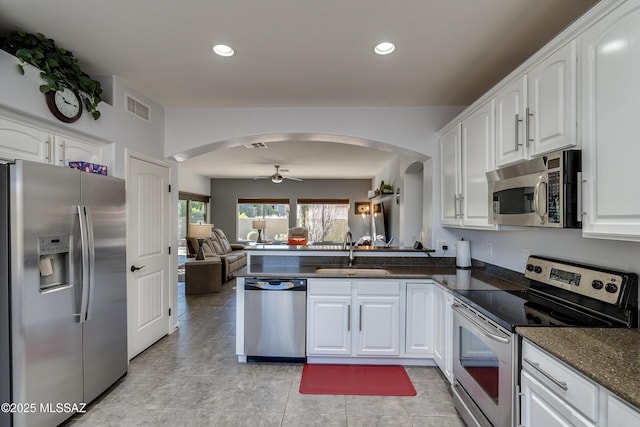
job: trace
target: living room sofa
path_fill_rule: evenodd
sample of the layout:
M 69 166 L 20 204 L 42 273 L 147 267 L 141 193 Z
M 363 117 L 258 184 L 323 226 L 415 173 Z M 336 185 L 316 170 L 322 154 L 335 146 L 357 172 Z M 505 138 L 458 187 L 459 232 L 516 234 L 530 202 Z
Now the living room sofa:
M 222 230 L 213 228 L 211 236 L 203 241 L 203 252 L 206 257 L 220 257 L 222 264 L 222 281 L 223 283 L 229 280 L 232 273 L 246 266 L 247 262 L 247 254 L 244 250 L 244 246 L 240 244 L 231 244 Z M 198 239 L 187 236 L 188 257 L 195 257 L 199 249 Z

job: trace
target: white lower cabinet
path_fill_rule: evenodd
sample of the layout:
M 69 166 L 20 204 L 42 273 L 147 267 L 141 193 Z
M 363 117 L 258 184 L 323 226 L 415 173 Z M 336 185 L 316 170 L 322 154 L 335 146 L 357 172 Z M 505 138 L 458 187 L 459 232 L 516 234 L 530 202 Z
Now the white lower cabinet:
M 552 394 L 565 404 L 570 409 L 568 413 L 573 416 L 573 412 L 593 423 L 597 422 L 598 416 L 598 386 L 551 355 L 530 343 L 524 339 L 522 347 L 522 374 L 526 373 L 546 388 L 548 392 Z M 523 385 L 522 390 L 525 395 L 523 408 L 527 409 L 527 388 Z M 525 425 L 533 426 L 544 425 L 535 423 Z
M 331 358 L 360 358 L 364 361 L 384 358 L 404 360 L 414 359 L 417 364 L 431 365 L 433 360 L 449 380 L 453 382 L 452 365 L 452 339 L 453 331 L 452 314 L 453 294 L 432 280 L 418 281 L 400 281 L 392 279 L 349 279 L 309 278 L 307 284 L 307 357 L 329 360 Z
M 309 279 L 307 291 L 307 356 L 399 356 L 400 350 L 400 282 L 393 280 L 369 280 Z
M 441 371 L 450 382 L 453 382 L 452 360 L 453 331 L 452 314 L 453 295 L 440 286 L 434 285 L 434 305 L 433 328 L 434 334 L 433 357 Z
M 545 351 L 523 339 L 522 352 L 522 369 L 520 373 L 521 388 L 520 407 L 520 427 L 623 427 L 640 426 L 640 412 L 615 396 L 605 389 Z
M 415 354 L 435 357 L 434 344 L 434 336 L 436 309 L 435 310 L 436 301 L 435 296 L 438 286 L 432 283 L 407 283 L 406 288 L 406 304 L 405 317 L 406 327 L 405 352 L 408 354 Z
M 342 356 L 351 354 L 351 326 L 350 322 L 351 300 L 351 284 L 347 282 L 349 296 L 331 295 L 309 295 L 307 299 L 308 308 L 307 335 L 307 354 L 314 355 L 338 355 Z
M 356 343 L 356 356 L 398 356 L 400 339 L 400 300 L 399 283 L 394 284 L 384 283 L 388 289 L 380 290 L 377 285 L 364 282 L 356 282 L 357 290 L 355 320 L 354 324 L 357 328 Z
M 633 408 L 616 397 L 608 393 L 607 398 L 607 409 L 606 424 L 602 425 L 605 427 L 640 426 L 640 411 Z
M 585 418 L 577 411 L 564 401 L 547 386 L 538 381 L 530 374 L 526 371 L 522 371 L 521 380 L 521 426 L 528 427 L 592 427 L 596 425 Z

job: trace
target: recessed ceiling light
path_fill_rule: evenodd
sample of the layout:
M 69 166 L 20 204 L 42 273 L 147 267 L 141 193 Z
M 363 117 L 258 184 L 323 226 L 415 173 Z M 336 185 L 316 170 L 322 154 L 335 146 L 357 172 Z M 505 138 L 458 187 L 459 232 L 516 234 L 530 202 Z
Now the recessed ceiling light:
M 218 44 L 213 47 L 214 54 L 215 53 L 220 56 L 226 57 L 233 56 L 235 52 L 234 51 L 230 46 L 222 44 Z
M 395 50 L 395 46 L 393 43 L 389 42 L 381 42 L 375 46 L 374 51 L 377 54 L 382 55 L 386 55 L 391 53 Z

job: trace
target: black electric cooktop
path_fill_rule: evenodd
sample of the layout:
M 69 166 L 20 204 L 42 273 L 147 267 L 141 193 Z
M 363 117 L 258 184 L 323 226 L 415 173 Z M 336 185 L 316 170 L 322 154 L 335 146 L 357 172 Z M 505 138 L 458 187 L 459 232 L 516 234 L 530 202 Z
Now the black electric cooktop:
M 558 303 L 534 294 L 529 291 L 481 290 L 456 290 L 459 299 L 486 316 L 507 330 L 514 331 L 516 326 L 571 326 L 594 327 L 610 327 L 614 324 L 606 320 L 575 309 L 570 306 Z

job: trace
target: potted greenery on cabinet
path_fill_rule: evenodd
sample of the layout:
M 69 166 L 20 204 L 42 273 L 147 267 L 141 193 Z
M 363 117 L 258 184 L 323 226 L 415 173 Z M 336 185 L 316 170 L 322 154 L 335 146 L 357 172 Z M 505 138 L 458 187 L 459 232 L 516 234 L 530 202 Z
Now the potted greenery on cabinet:
M 70 51 L 56 46 L 55 42 L 40 33 L 35 35 L 21 31 L 16 31 L 0 39 L 0 49 L 5 51 L 17 57 L 20 61 L 17 68 L 21 74 L 25 73 L 23 64 L 27 63 L 39 69 L 40 75 L 45 82 L 39 88 L 40 92 L 46 95 L 51 92 L 69 90 L 75 92 L 88 112 L 97 120 L 100 116 L 97 106 L 101 101 L 102 89 L 100 83 L 81 70 L 77 60 Z

